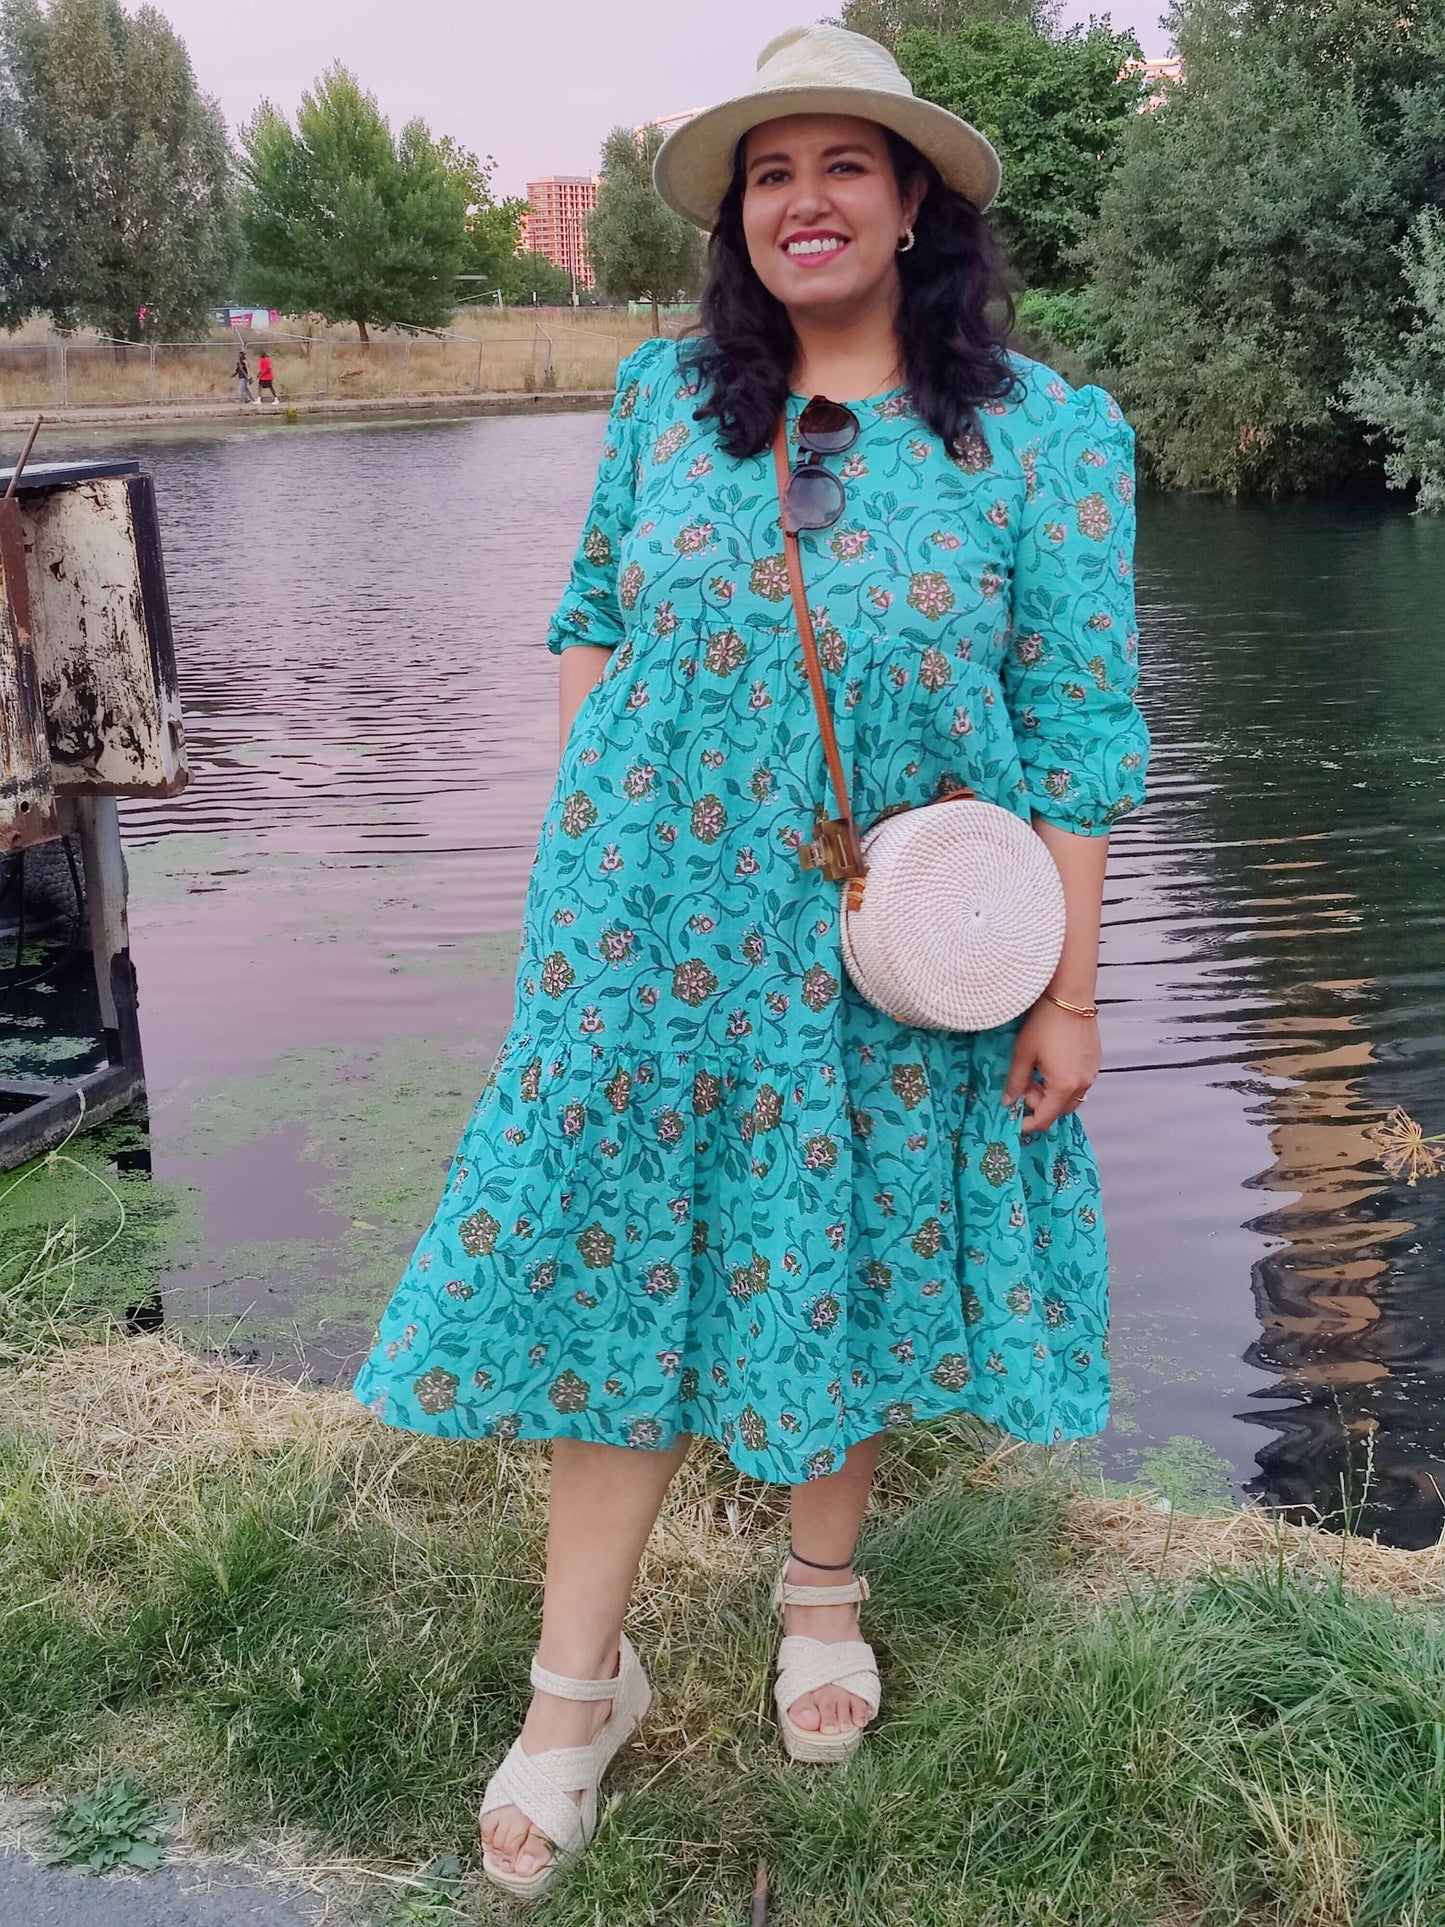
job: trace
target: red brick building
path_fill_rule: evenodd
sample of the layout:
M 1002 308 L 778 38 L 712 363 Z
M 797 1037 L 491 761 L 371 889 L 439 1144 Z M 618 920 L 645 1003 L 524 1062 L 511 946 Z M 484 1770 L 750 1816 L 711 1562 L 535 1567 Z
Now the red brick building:
M 523 251 L 541 253 L 563 272 L 575 273 L 579 287 L 592 288 L 593 278 L 586 246 L 585 220 L 596 204 L 599 177 L 553 177 L 528 183 L 528 207 L 524 215 L 520 240 Z

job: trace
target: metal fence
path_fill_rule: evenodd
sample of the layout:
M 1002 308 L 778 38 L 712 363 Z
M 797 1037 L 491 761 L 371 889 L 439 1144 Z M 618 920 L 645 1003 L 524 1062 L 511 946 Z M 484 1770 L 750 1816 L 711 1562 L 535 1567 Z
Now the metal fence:
M 271 356 L 277 401 L 398 398 L 488 392 L 540 392 L 556 388 L 608 388 L 628 346 L 622 337 L 581 329 L 550 317 L 545 328 L 539 318 L 510 331 L 379 333 L 365 343 L 325 335 L 257 334 L 245 339 L 239 332 L 201 342 L 133 343 L 103 338 L 0 342 L 0 408 L 40 407 L 59 410 L 94 406 L 238 401 L 234 372 L 238 346 L 246 345 L 253 396 L 260 353 Z

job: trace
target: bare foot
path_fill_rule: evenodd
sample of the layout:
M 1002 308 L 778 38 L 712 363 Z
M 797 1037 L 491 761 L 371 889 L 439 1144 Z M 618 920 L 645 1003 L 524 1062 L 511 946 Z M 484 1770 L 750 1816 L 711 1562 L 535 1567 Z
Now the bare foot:
M 570 1701 L 539 1690 L 534 1692 L 521 1733 L 524 1752 L 532 1755 L 560 1748 L 584 1746 L 593 1740 L 611 1713 L 611 1701 Z M 480 1821 L 481 1842 L 503 1871 L 529 1875 L 552 1857 L 553 1845 L 515 1805 L 491 1809 Z M 572 1796 L 581 1805 L 581 1793 Z M 620 1667 L 620 1654 L 613 1671 Z
M 867 1725 L 874 1715 L 868 1702 L 838 1686 L 824 1686 L 801 1696 L 786 1709 L 791 1719 L 802 1730 L 835 1736 Z M 830 1644 L 860 1639 L 857 1603 L 832 1606 L 785 1606 L 783 1632 L 811 1637 Z M 820 1574 L 790 1558 L 786 1574 L 787 1584 L 803 1586 L 823 1584 Z M 852 1581 L 852 1570 L 826 1575 L 828 1585 L 843 1585 Z

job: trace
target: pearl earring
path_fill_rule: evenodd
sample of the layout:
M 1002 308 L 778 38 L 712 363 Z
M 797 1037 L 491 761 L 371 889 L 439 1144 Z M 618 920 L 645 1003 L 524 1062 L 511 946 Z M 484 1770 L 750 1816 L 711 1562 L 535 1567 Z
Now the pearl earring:
M 911 250 L 915 244 L 915 232 L 912 226 L 909 226 L 897 245 L 896 252 L 905 253 Z

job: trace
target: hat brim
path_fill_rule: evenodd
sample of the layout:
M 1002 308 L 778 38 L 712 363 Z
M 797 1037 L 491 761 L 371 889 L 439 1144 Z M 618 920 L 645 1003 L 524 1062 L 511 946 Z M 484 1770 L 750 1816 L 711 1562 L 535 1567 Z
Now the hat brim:
M 996 198 L 1002 178 L 999 157 L 986 137 L 965 121 L 933 103 L 912 96 L 847 86 L 805 86 L 748 94 L 704 111 L 675 130 L 658 150 L 653 169 L 655 187 L 665 202 L 692 223 L 710 232 L 732 179 L 737 142 L 754 128 L 774 119 L 800 114 L 845 115 L 872 121 L 902 136 L 934 163 L 946 184 L 985 210 Z

